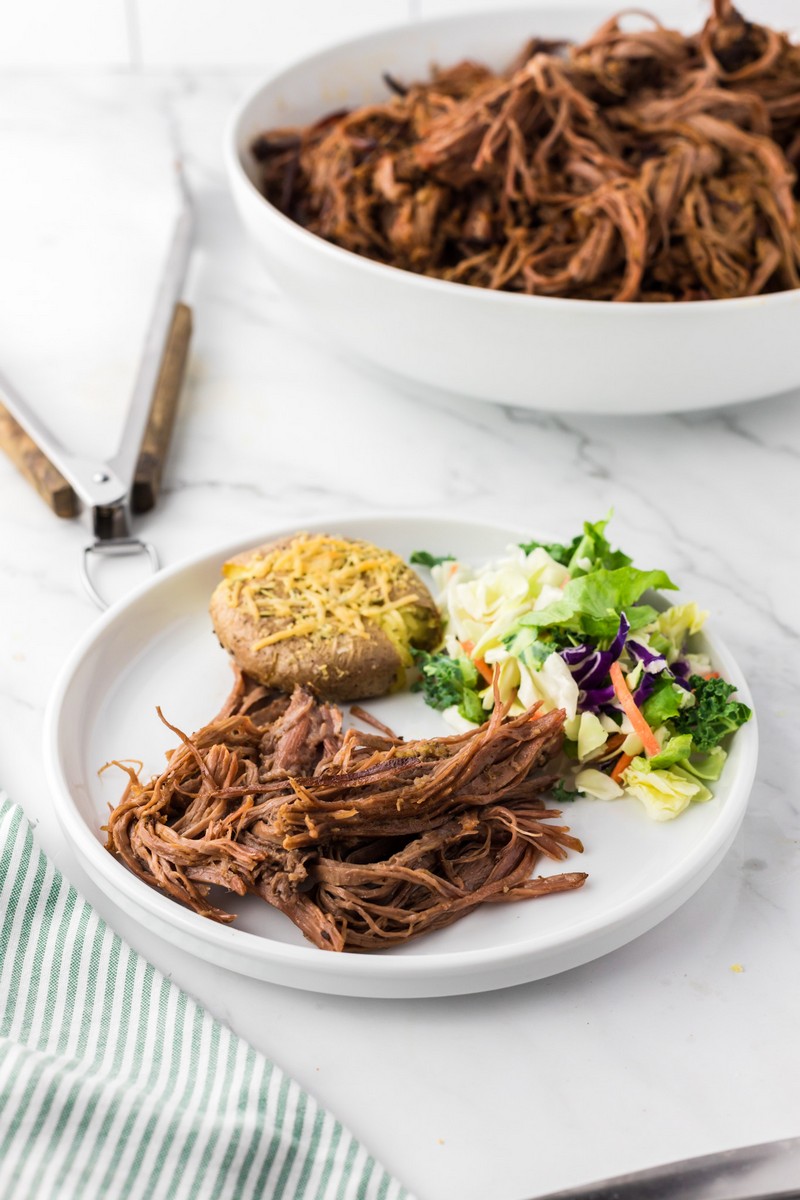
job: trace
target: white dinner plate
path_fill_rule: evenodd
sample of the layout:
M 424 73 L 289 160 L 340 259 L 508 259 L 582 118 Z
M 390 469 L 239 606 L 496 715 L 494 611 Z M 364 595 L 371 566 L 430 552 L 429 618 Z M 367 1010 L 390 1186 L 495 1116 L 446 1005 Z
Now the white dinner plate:
M 57 812 L 66 833 L 91 876 L 116 904 L 137 915 L 143 926 L 185 950 L 240 973 L 291 986 L 337 994 L 376 997 L 436 996 L 490 990 L 546 977 L 611 952 L 665 919 L 697 890 L 727 853 L 743 817 L 757 765 L 757 730 L 754 718 L 737 733 L 714 798 L 667 823 L 653 823 L 636 800 L 602 801 L 582 799 L 568 806 L 567 822 L 586 847 L 583 855 L 571 855 L 563 866 L 543 860 L 541 874 L 584 869 L 589 877 L 583 889 L 516 904 L 485 906 L 451 926 L 403 946 L 372 954 L 324 952 L 307 943 L 289 919 L 259 899 L 231 897 L 225 902 L 238 916 L 233 926 L 223 926 L 198 915 L 143 883 L 105 849 L 101 825 L 123 790 L 124 776 L 112 769 L 99 776 L 98 769 L 112 759 L 142 759 L 146 777 L 159 770 L 176 739 L 155 715 L 158 704 L 169 721 L 187 731 L 200 727 L 218 710 L 231 685 L 230 665 L 213 632 L 206 606 L 225 559 L 255 543 L 251 540 L 223 547 L 160 573 L 103 616 L 75 650 L 60 676 L 49 703 L 45 731 L 45 760 Z M 455 520 L 385 516 L 332 519 L 303 526 L 367 539 L 407 557 L 417 548 L 480 563 L 536 532 Z M 407 737 L 451 732 L 417 694 L 406 693 L 368 703 L 369 710 Z M 728 649 L 711 635 L 706 645 L 720 674 L 736 684 L 742 700 L 753 705 L 743 677 Z M 296 528 L 265 531 L 264 538 L 293 533 Z

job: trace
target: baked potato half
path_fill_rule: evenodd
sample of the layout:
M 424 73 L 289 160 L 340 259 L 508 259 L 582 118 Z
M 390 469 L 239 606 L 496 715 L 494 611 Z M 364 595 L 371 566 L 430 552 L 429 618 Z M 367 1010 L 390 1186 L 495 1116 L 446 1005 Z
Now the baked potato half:
M 298 684 L 310 686 L 328 700 L 353 700 L 383 695 L 404 685 L 406 667 L 412 664 L 411 648 L 430 649 L 441 639 L 441 624 L 437 606 L 424 584 L 398 555 L 367 542 L 324 534 L 302 533 L 260 546 L 229 561 L 223 568 L 223 578 L 211 597 L 210 612 L 218 639 L 245 672 L 263 684 L 289 692 Z

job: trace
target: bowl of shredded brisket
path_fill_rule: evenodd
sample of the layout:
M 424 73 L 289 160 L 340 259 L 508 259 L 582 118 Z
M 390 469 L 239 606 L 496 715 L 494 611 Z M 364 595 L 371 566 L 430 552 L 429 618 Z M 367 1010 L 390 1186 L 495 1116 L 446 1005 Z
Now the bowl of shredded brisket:
M 761 397 L 800 385 L 800 362 L 790 349 L 800 326 L 800 48 L 786 32 L 748 19 L 727 0 L 710 0 L 706 21 L 698 26 L 697 6 L 655 5 L 657 12 L 610 15 L 600 6 L 463 15 L 372 35 L 308 59 L 263 85 L 240 106 L 230 128 L 227 157 L 232 189 L 246 229 L 277 281 L 339 347 L 420 384 L 527 407 L 602 412 L 645 412 L 686 409 Z

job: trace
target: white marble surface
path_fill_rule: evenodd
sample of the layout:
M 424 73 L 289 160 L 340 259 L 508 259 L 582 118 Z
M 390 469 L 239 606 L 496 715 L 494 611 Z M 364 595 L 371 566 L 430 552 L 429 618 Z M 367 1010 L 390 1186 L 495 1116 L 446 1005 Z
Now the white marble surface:
M 7 462 L 0 461 L 0 782 L 36 822 L 41 843 L 116 929 L 242 1035 L 276 1059 L 336 1112 L 424 1200 L 513 1200 L 674 1158 L 800 1133 L 800 1054 L 797 1026 L 800 962 L 797 737 L 800 396 L 790 396 L 714 413 L 644 420 L 559 419 L 414 393 L 382 382 L 316 346 L 301 317 L 290 313 L 243 241 L 226 191 L 218 150 L 226 112 L 250 79 L 223 74 L 140 79 L 108 75 L 0 81 L 0 154 L 5 176 L 0 198 L 0 339 L 2 368 L 75 447 L 108 454 L 125 404 L 172 211 L 168 162 L 180 148 L 200 217 L 189 292 L 197 320 L 190 369 L 161 504 L 140 526 L 168 563 L 230 537 L 319 514 L 397 509 L 515 519 L 561 535 L 613 504 L 618 541 L 639 559 L 665 567 L 714 614 L 715 626 L 739 657 L 757 700 L 762 730 L 762 761 L 745 825 L 723 866 L 686 906 L 657 929 L 603 960 L 541 983 L 483 996 L 415 1002 L 355 1001 L 289 991 L 217 971 L 145 934 L 101 894 L 64 843 L 44 781 L 39 750 L 43 709 L 56 671 L 97 613 L 81 591 L 77 567 L 84 529 L 55 519 Z

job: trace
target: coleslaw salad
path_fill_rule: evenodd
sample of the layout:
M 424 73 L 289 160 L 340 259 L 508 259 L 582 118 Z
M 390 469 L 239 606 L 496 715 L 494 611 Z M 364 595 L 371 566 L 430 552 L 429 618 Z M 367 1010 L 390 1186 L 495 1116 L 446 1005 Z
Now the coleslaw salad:
M 529 542 L 510 546 L 502 557 L 478 567 L 419 551 L 410 561 L 431 569 L 446 630 L 440 654 L 416 654 L 420 677 L 416 686 L 454 729 L 465 730 L 484 721 L 498 697 L 514 716 L 539 703 L 545 712 L 562 707 L 566 717 L 559 801 L 585 796 L 601 799 L 636 798 L 654 820 L 669 820 L 713 795 L 707 784 L 719 778 L 726 758 L 725 742 L 751 715 L 749 708 L 732 698 L 736 686 L 719 678 L 709 658 L 695 642 L 709 615 L 692 602 L 657 608 L 648 602 L 648 594 L 674 591 L 675 585 L 663 570 L 639 570 L 625 553 L 612 548 L 605 535 L 609 517 L 589 524 L 569 544 Z

